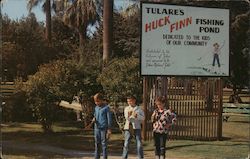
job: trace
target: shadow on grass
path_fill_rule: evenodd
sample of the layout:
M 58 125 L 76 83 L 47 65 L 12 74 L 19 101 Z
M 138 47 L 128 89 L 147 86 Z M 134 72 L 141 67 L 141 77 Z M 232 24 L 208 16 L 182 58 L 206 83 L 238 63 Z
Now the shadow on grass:
M 72 135 L 81 134 L 81 130 L 69 130 L 62 132 L 55 132 L 47 134 L 45 133 L 36 131 L 32 131 L 18 130 L 19 131 L 6 132 L 2 132 L 2 135 L 3 139 L 13 139 L 14 135 L 17 140 L 23 137 L 35 138 L 40 137 L 52 137 L 57 136 Z
M 42 132 L 18 130 L 19 131 L 6 132 L 2 132 L 2 140 L 7 141 L 11 141 L 27 143 L 34 143 L 47 144 L 60 147 L 69 147 L 81 149 L 83 148 L 85 144 L 89 145 L 84 147 L 89 148 L 93 140 L 93 138 L 91 132 L 83 132 L 82 130 L 78 129 L 76 130 L 69 130 L 60 132 L 56 132 L 48 134 L 45 134 Z
M 84 130 L 79 128 L 66 130 L 64 129 L 59 129 L 58 128 L 59 132 L 49 133 L 51 134 L 44 134 L 43 132 L 37 131 L 33 126 L 32 129 L 26 129 L 26 125 L 28 127 L 30 126 L 25 124 L 19 123 L 15 123 L 11 124 L 6 124 L 7 130 L 9 125 L 9 127 L 18 128 L 22 128 L 21 130 L 17 129 L 14 129 L 10 131 L 3 131 L 2 134 L 3 144 L 3 148 L 4 154 L 11 156 L 20 155 L 35 158 L 63 158 L 59 156 L 82 157 L 93 156 L 94 150 L 94 139 L 93 130 Z M 123 145 L 123 137 L 121 133 L 114 132 L 108 145 L 108 151 L 111 153 L 120 155 L 122 153 Z M 61 127 L 65 127 L 64 123 L 55 125 Z M 68 127 L 72 127 L 72 123 L 68 123 Z M 134 149 L 132 146 L 130 150 Z
M 229 137 L 223 137 L 222 136 L 221 141 L 227 141 L 233 139 Z
M 63 127 L 72 127 L 83 128 L 83 124 L 84 125 L 82 121 L 68 121 L 70 122 L 65 121 L 63 122 L 58 122 L 54 123 L 55 125 Z
M 179 145 L 171 146 L 167 147 L 167 150 L 176 149 L 189 147 L 198 146 L 216 146 L 220 147 L 231 146 L 238 146 L 247 145 L 245 146 L 249 145 L 247 141 L 244 143 L 226 143 L 222 144 L 208 143 L 194 143 Z
M 229 122 L 234 123 L 244 123 L 249 124 L 250 123 L 250 119 L 249 117 L 249 121 L 227 121 L 229 124 Z
M 79 154 L 75 155 L 69 154 L 63 154 L 54 152 L 42 151 L 38 149 L 36 150 L 32 150 L 30 149 L 29 151 L 25 150 L 13 149 L 3 149 L 3 158 L 16 158 L 16 156 L 21 157 L 29 158 L 46 159 L 65 158 L 72 157 L 85 157 L 85 155 Z M 91 156 L 90 154 L 89 156 Z

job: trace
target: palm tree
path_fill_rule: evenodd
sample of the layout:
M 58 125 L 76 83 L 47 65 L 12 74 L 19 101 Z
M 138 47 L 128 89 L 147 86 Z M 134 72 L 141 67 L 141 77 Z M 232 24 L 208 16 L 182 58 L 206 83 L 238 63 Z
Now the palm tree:
M 59 16 L 57 17 L 63 18 L 63 16 L 67 8 L 71 5 L 74 0 L 53 0 L 52 7 L 55 12 L 56 16 Z
M 79 34 L 80 44 L 80 48 L 83 48 L 83 44 L 84 45 L 87 38 L 87 28 L 89 24 L 93 24 L 92 25 L 97 21 L 98 17 L 97 11 L 96 8 L 96 2 L 95 4 L 93 0 L 75 0 L 67 10 L 65 11 L 64 16 L 64 20 L 65 24 L 77 30 Z
M 103 65 L 105 68 L 105 64 L 108 62 L 110 55 L 112 51 L 112 43 L 113 21 L 113 0 L 104 0 L 103 20 Z
M 29 12 L 31 12 L 32 8 L 37 6 L 41 3 L 43 2 L 43 11 L 45 12 L 46 16 L 46 38 L 50 44 L 51 40 L 51 4 L 50 0 L 28 0 L 27 8 L 29 9 Z
M 84 58 L 86 57 L 83 53 L 84 46 L 86 42 L 87 38 L 87 28 L 89 24 L 93 24 L 98 20 L 97 7 L 96 9 L 97 3 L 92 0 L 75 0 L 66 10 L 64 13 L 63 18 L 64 23 L 70 27 L 76 29 L 79 35 L 79 46 L 80 50 L 79 55 L 79 65 L 83 65 L 90 59 Z M 83 99 L 87 100 L 86 102 L 82 102 L 81 104 L 83 108 L 86 107 L 91 108 L 92 103 L 88 101 L 89 98 L 85 98 Z M 84 118 L 84 125 L 86 128 L 89 123 L 88 118 L 89 114 L 85 112 L 84 114 L 83 112 Z
M 113 0 L 99 0 L 93 1 L 95 0 L 75 0 L 71 5 L 66 11 L 64 15 L 64 22 L 69 26 L 73 28 L 77 29 L 78 33 L 79 33 L 80 45 L 80 49 L 82 49 L 86 39 L 87 39 L 87 28 L 89 24 L 94 24 L 99 18 L 98 9 L 100 13 L 102 11 L 101 7 L 97 8 L 97 6 L 103 4 L 103 63 L 105 64 L 109 59 L 112 49 L 112 38 L 113 16 Z

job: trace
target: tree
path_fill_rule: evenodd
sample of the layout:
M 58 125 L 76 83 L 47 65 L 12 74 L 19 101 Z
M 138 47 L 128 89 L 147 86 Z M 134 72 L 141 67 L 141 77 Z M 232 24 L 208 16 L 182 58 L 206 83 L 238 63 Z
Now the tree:
M 118 13 L 114 13 L 114 26 L 117 26 L 113 29 L 114 33 L 114 37 L 113 35 L 114 41 L 113 49 L 114 55 L 111 57 L 115 58 L 126 57 L 131 57 L 131 56 L 135 57 L 139 57 L 140 37 L 139 23 L 140 15 L 139 9 L 136 4 L 131 6 L 124 12 Z
M 87 28 L 89 24 L 94 24 L 98 18 L 97 16 L 96 5 L 93 1 L 94 0 L 75 0 L 71 5 L 65 12 L 63 19 L 64 19 L 65 24 L 77 30 L 77 31 L 79 35 L 79 42 L 80 48 L 83 48 L 83 44 L 84 45 L 87 38 Z
M 77 53 L 78 46 L 77 44 L 79 40 L 79 38 L 77 32 L 73 29 L 64 24 L 64 23 L 60 17 L 55 16 L 55 17 L 52 18 L 52 24 L 53 22 L 52 31 L 53 35 L 52 39 L 52 43 L 50 46 L 56 50 L 52 53 L 54 54 L 59 58 L 68 58 L 68 56 L 72 56 L 76 54 L 74 53 Z
M 50 0 L 28 0 L 28 4 L 27 6 L 29 10 L 30 13 L 32 9 L 32 8 L 36 6 L 40 3 L 44 2 L 43 5 L 43 11 L 45 12 L 46 16 L 46 38 L 50 44 L 51 40 L 51 4 Z
M 29 16 L 18 21 L 14 21 L 10 20 L 7 16 L 4 16 L 2 21 L 3 27 L 3 35 L 2 33 L 3 39 L 2 48 L 3 52 L 2 56 L 3 60 L 3 67 L 8 70 L 7 75 L 7 80 L 13 81 L 16 76 L 22 77 L 22 78 L 26 79 L 27 75 L 35 73 L 39 64 L 45 61 L 46 55 L 49 55 L 44 51 L 46 51 L 45 47 L 44 38 L 40 35 L 42 35 L 43 26 L 37 22 L 34 14 L 30 14 Z
M 241 14 L 235 17 L 235 20 L 232 22 L 231 33 L 233 35 L 231 39 L 231 48 L 232 48 L 230 53 L 231 61 L 230 69 L 231 71 L 231 76 L 229 79 L 232 85 L 233 85 L 234 95 L 237 95 L 237 91 L 236 93 L 237 88 L 242 88 L 249 85 L 249 78 L 250 74 L 249 67 L 249 40 L 250 28 L 249 23 L 250 15 L 250 11 L 246 12 L 248 13 Z
M 45 133 L 50 133 L 52 132 L 52 128 L 51 126 L 54 119 L 55 115 L 56 104 L 55 103 L 59 101 L 58 97 L 55 94 L 53 87 L 57 78 L 57 76 L 53 76 L 58 73 L 59 70 L 56 69 L 56 65 L 50 65 L 48 69 L 46 66 L 40 67 L 40 71 L 35 74 L 34 76 L 30 76 L 24 88 L 24 90 L 26 93 L 28 98 L 28 102 L 29 102 L 33 111 L 39 122 L 40 122 Z
M 113 39 L 112 35 L 113 29 L 113 0 L 104 0 L 104 4 L 103 19 L 103 65 L 105 66 L 106 64 L 109 60 L 110 55 L 112 52 L 112 39 Z
M 31 75 L 23 88 L 24 92 L 25 91 L 32 109 L 41 124 L 43 129 L 46 134 L 52 132 L 52 124 L 56 117 L 55 113 L 57 112 L 59 108 L 57 105 L 62 99 L 68 101 L 72 101 L 73 97 L 80 92 L 82 92 L 82 96 L 89 97 L 95 93 L 100 90 L 100 85 L 96 81 L 98 71 L 94 71 L 97 69 L 87 67 L 80 65 L 73 59 L 72 60 L 68 60 L 60 60 L 56 61 L 40 66 L 39 71 L 32 76 Z
M 139 74 L 139 60 L 140 59 L 131 57 L 132 58 L 120 58 L 118 59 L 116 58 L 110 61 L 106 67 L 99 76 L 98 80 L 101 84 L 102 85 L 104 90 L 107 94 L 113 103 L 114 102 L 124 100 L 125 97 L 132 94 L 136 96 L 141 100 L 142 90 L 142 80 Z
M 52 5 L 52 7 L 55 12 L 56 16 L 60 17 L 61 18 L 62 18 L 66 10 L 71 4 L 74 0 L 57 0 L 55 1 L 53 0 Z
M 29 16 L 16 21 L 14 21 L 5 16 L 2 19 L 3 32 L 2 33 L 3 38 L 2 47 L 3 68 L 7 69 L 6 74 L 7 80 L 12 81 L 17 77 L 21 77 L 25 80 L 27 76 L 33 74 L 38 70 L 38 66 L 48 62 L 55 59 L 64 58 L 71 55 L 75 52 L 76 48 L 75 44 L 78 39 L 77 38 L 72 30 L 57 19 L 52 19 L 54 24 L 52 30 L 54 35 L 52 39 L 53 43 L 51 45 L 47 45 L 46 39 L 44 38 L 43 33 L 44 27 L 42 23 L 37 22 L 36 18 L 33 12 L 28 15 Z

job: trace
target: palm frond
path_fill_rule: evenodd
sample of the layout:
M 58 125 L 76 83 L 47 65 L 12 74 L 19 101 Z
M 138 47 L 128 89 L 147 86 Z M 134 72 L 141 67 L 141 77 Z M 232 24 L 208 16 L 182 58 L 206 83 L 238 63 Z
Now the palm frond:
M 33 7 L 34 9 L 34 7 L 39 5 L 40 3 L 44 1 L 45 0 L 27 0 L 28 4 L 27 2 L 27 8 L 29 11 L 30 13 L 32 9 Z
M 72 4 L 66 11 L 63 17 L 65 24 L 71 27 L 79 28 L 83 26 L 86 26 L 90 24 L 94 24 L 97 19 L 98 19 L 97 16 L 96 3 L 92 0 L 75 0 Z

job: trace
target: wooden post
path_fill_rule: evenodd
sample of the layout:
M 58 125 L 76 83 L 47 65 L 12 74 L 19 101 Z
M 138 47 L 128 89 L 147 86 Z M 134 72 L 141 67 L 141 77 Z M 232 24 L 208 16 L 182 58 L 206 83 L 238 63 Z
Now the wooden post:
M 223 105 L 223 99 L 222 101 L 223 97 L 223 87 L 222 80 L 220 77 L 219 79 L 218 83 L 219 81 L 218 87 L 219 85 L 219 92 L 218 92 L 219 94 L 218 113 L 217 129 L 217 138 L 218 140 L 222 140 L 222 121 Z
M 168 77 L 164 76 L 162 78 L 162 91 L 161 89 L 162 93 L 161 92 L 162 96 L 168 97 L 167 96 L 167 78 Z

